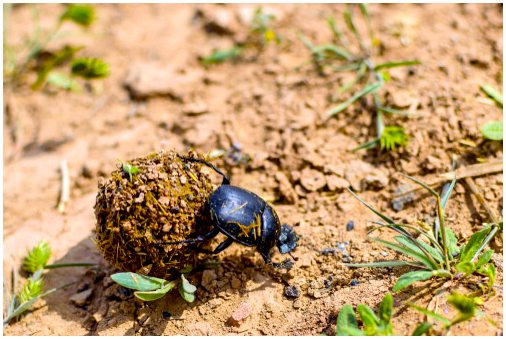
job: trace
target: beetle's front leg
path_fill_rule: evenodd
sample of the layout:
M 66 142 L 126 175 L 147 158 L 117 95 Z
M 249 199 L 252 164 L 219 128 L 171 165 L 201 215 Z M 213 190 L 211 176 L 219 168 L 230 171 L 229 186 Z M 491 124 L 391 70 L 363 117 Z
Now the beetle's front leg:
M 286 269 L 288 270 L 292 268 L 293 266 L 293 262 L 289 259 L 284 260 L 282 263 L 277 263 L 273 262 L 269 255 L 262 254 L 262 256 L 266 264 L 270 265 L 278 269 Z

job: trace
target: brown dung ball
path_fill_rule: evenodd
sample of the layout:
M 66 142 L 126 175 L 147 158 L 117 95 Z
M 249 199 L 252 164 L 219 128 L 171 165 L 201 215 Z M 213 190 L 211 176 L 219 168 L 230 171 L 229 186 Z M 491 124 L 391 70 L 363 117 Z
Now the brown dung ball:
M 175 242 L 193 238 L 206 232 L 208 225 L 204 212 L 205 204 L 213 189 L 209 176 L 204 172 L 202 164 L 183 160 L 174 152 L 162 151 L 121 164 L 119 169 L 111 173 L 111 177 L 100 184 L 95 206 L 96 223 L 96 244 L 105 258 L 121 271 L 138 272 L 164 278 L 189 265 L 195 265 L 201 252 L 196 250 L 191 244 L 160 245 L 159 242 Z M 189 157 L 198 157 L 194 152 L 190 152 Z

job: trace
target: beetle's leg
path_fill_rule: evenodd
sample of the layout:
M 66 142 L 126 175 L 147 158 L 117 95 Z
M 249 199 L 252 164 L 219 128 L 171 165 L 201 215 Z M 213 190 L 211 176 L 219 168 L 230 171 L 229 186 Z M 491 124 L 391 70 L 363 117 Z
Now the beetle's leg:
M 293 266 L 293 262 L 289 259 L 284 260 L 282 263 L 277 263 L 273 262 L 269 255 L 264 255 L 266 254 L 261 253 L 264 260 L 266 264 L 271 265 L 276 268 L 279 269 L 291 269 Z
M 160 245 L 174 244 L 191 243 L 201 242 L 206 241 L 213 238 L 214 237 L 219 234 L 219 229 L 217 228 L 213 228 L 213 229 L 206 233 L 207 234 L 197 236 L 195 239 L 189 239 L 173 242 L 163 242 L 157 243 Z
M 197 158 L 193 158 L 180 155 L 178 155 L 180 158 L 186 161 L 197 162 L 205 165 L 212 168 L 215 171 L 223 177 L 222 185 L 229 185 L 230 183 L 230 181 L 228 177 L 220 170 L 215 166 L 209 162 L 206 161 L 202 159 Z
M 213 254 L 217 254 L 221 252 L 231 245 L 234 241 L 232 238 L 228 237 L 226 240 L 219 244 L 213 252 Z

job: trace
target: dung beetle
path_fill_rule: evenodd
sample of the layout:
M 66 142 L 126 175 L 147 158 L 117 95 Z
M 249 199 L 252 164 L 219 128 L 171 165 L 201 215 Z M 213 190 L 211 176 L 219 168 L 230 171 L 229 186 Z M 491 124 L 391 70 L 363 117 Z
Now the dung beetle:
M 192 243 L 207 241 L 218 235 L 221 231 L 228 238 L 218 245 L 212 253 L 216 254 L 224 250 L 235 241 L 243 245 L 256 248 L 266 263 L 277 268 L 290 269 L 294 263 L 288 259 L 281 263 L 273 263 L 270 255 L 272 248 L 276 245 L 281 254 L 289 253 L 295 249 L 299 238 L 291 227 L 285 224 L 281 225 L 278 216 L 272 207 L 264 200 L 254 193 L 239 187 L 231 185 L 228 177 L 212 164 L 202 159 L 180 156 L 181 160 L 201 163 L 211 168 L 223 177 L 222 184 L 212 192 L 206 205 L 206 211 L 211 221 L 213 228 L 208 232 L 193 239 L 189 239 L 176 242 L 163 242 L 158 244 L 169 244 Z

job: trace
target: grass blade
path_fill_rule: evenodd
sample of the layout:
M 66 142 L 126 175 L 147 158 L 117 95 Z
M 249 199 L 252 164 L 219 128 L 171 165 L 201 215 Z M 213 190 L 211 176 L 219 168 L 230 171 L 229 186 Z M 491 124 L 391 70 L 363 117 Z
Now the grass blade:
M 378 71 L 382 69 L 389 68 L 400 67 L 405 66 L 409 66 L 421 64 L 421 62 L 417 60 L 407 60 L 405 61 L 400 61 L 388 62 L 376 65 L 374 68 L 375 71 Z
M 368 85 L 348 99 L 344 102 L 327 111 L 325 115 L 329 118 L 340 112 L 344 110 L 356 101 L 362 97 L 370 93 L 377 91 L 383 84 L 382 82 L 377 82 Z
M 432 270 L 436 270 L 438 268 L 436 264 L 429 258 L 409 248 L 395 244 L 379 238 L 371 238 L 370 239 L 377 242 L 382 244 L 387 247 L 412 258 L 423 264 L 427 268 Z
M 384 106 L 380 106 L 379 105 L 378 110 L 383 112 L 386 113 L 403 116 L 405 117 L 410 116 L 412 114 L 406 111 L 396 109 L 389 107 Z
M 370 149 L 376 147 L 378 143 L 380 140 L 380 138 L 375 138 L 356 147 L 351 150 L 353 152 L 364 149 Z
M 350 189 L 348 187 L 348 191 L 358 200 L 364 205 L 377 215 L 388 223 L 391 224 L 395 224 L 395 221 L 392 219 L 384 215 L 375 209 L 373 207 L 363 200 Z
M 482 84 L 481 86 L 480 84 L 480 89 L 491 98 L 498 104 L 501 106 L 503 106 L 503 98 L 501 93 L 496 90 L 491 86 L 486 84 Z
M 414 331 L 413 330 L 412 336 L 421 336 L 427 332 L 432 328 L 432 324 L 428 322 L 423 322 L 419 324 Z
M 431 247 L 423 242 L 415 239 L 404 236 L 397 236 L 393 238 L 401 244 L 422 255 L 428 256 L 429 255 L 440 264 L 444 262 L 443 254 L 438 252 L 435 248 Z
M 416 183 L 421 186 L 427 190 L 433 195 L 437 197 L 439 197 L 439 194 L 427 185 L 421 181 L 415 178 L 405 174 L 401 173 L 401 175 L 410 180 Z
M 395 292 L 399 291 L 409 286 L 415 282 L 419 281 L 423 281 L 428 279 L 432 277 L 433 275 L 431 271 L 412 271 L 414 272 L 409 272 L 404 274 L 399 278 L 394 286 L 393 285 L 392 291 Z
M 327 44 L 325 45 L 320 45 L 312 48 L 312 53 L 323 56 L 327 54 L 333 55 L 343 60 L 349 60 L 353 57 L 343 49 L 335 45 L 331 44 Z
M 414 262 L 400 261 L 385 261 L 381 262 L 362 263 L 352 264 L 345 264 L 345 266 L 350 267 L 390 267 L 407 266 L 411 266 L 425 268 Z
M 456 182 L 456 176 L 454 176 L 454 178 L 450 184 L 449 186 L 445 185 L 441 194 L 441 203 L 444 211 L 448 200 L 452 192 Z
M 452 322 L 450 320 L 431 311 L 425 308 L 419 306 L 415 304 L 408 302 L 407 305 L 412 308 L 413 308 L 421 313 L 438 321 L 446 325 L 448 325 Z

